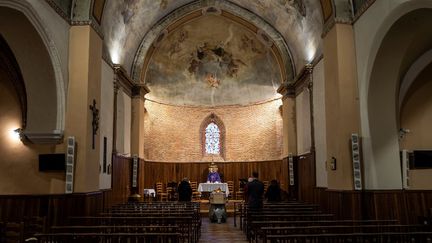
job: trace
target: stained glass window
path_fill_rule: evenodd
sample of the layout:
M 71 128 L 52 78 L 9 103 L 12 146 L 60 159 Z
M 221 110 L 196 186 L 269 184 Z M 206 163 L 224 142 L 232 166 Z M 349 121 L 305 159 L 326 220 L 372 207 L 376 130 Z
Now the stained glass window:
M 207 154 L 220 154 L 220 132 L 219 127 L 213 122 L 209 124 L 208 125 L 205 130 L 205 149 Z

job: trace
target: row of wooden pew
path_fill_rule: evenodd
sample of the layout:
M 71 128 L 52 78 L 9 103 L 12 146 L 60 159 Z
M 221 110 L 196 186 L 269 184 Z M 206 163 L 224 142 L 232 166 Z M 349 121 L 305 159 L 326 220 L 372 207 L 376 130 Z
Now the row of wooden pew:
M 105 212 L 101 213 L 97 216 L 70 217 L 64 224 L 48 227 L 47 232 L 35 234 L 33 237 L 27 239 L 26 242 L 40 242 L 44 243 L 71 242 L 125 242 L 130 243 L 135 242 L 174 243 L 181 242 L 194 243 L 198 242 L 201 232 L 201 226 L 200 207 L 199 203 L 189 202 L 163 202 L 143 203 L 135 202 L 114 206 Z
M 24 240 L 31 237 L 36 233 L 45 231 L 46 224 L 45 217 L 25 217 L 19 222 L 0 222 L 0 243 L 15 243 L 24 242 Z
M 240 217 L 240 227 L 244 232 L 249 242 L 260 242 L 297 243 L 306 242 L 310 243 L 319 242 L 408 242 L 421 242 L 432 243 L 432 233 L 430 225 L 402 225 L 396 220 L 336 220 L 334 215 L 321 212 L 318 205 L 307 204 L 299 202 L 293 201 L 292 202 L 274 203 L 266 203 L 261 210 L 254 210 L 248 209 L 247 204 L 242 204 L 238 205 Z

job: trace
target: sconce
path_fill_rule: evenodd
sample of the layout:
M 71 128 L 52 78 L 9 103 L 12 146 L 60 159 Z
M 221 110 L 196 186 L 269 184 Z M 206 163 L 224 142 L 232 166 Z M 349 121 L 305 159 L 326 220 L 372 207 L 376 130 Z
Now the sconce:
M 410 133 L 410 129 L 402 128 L 400 128 L 398 134 L 399 132 L 399 140 L 401 140 L 405 137 L 407 133 Z
M 23 130 L 22 128 L 16 128 L 18 129 L 14 129 L 12 135 L 15 140 L 23 140 L 24 137 Z

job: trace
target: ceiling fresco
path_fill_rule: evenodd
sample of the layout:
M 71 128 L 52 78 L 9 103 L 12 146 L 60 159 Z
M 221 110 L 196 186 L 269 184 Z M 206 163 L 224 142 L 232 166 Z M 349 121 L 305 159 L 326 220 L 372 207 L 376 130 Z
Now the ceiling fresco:
M 224 0 L 199 0 L 195 1 L 187 0 L 118 0 L 114 1 L 106 1 L 102 19 L 102 31 L 104 35 L 104 47 L 106 52 L 111 59 L 113 63 L 120 64 L 130 73 L 136 53 L 144 37 L 152 27 L 156 26 L 164 17 L 178 8 L 190 3 L 198 4 L 217 5 L 224 2 L 233 3 L 255 14 L 271 25 L 283 36 L 284 40 L 289 47 L 294 64 L 296 68 L 297 73 L 303 65 L 311 61 L 315 57 L 320 55 L 321 51 L 322 15 L 320 1 L 314 0 L 234 0 L 230 1 Z
M 111 58 L 111 61 L 116 64 L 121 64 L 126 70 L 130 70 L 131 65 L 137 49 L 142 39 L 148 30 L 160 19 L 165 15 L 177 8 L 191 1 L 189 0 L 115 0 L 113 1 L 106 1 L 103 13 L 101 29 L 104 35 L 104 48 Z
M 189 22 L 176 29 L 160 41 L 148 65 L 145 82 L 151 91 L 146 97 L 151 100 L 178 105 L 193 105 L 214 106 L 238 104 L 242 105 L 269 100 L 278 97 L 277 90 L 282 80 L 279 66 L 269 44 L 260 39 L 257 35 L 244 27 L 228 19 L 218 15 L 205 15 Z

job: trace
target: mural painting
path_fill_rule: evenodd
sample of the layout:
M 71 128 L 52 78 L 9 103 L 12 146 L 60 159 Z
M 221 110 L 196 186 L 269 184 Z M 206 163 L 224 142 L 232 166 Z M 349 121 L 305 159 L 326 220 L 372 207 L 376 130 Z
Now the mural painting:
M 157 48 L 150 61 L 146 74 L 145 81 L 151 92 L 145 97 L 149 99 L 165 103 L 180 105 L 202 105 L 207 106 L 234 105 L 238 104 L 243 105 L 269 100 L 279 97 L 276 91 L 281 82 L 281 78 L 279 66 L 270 48 L 258 38 L 256 34 L 236 23 L 221 16 L 213 15 L 206 15 L 185 24 L 173 31 L 157 44 Z

